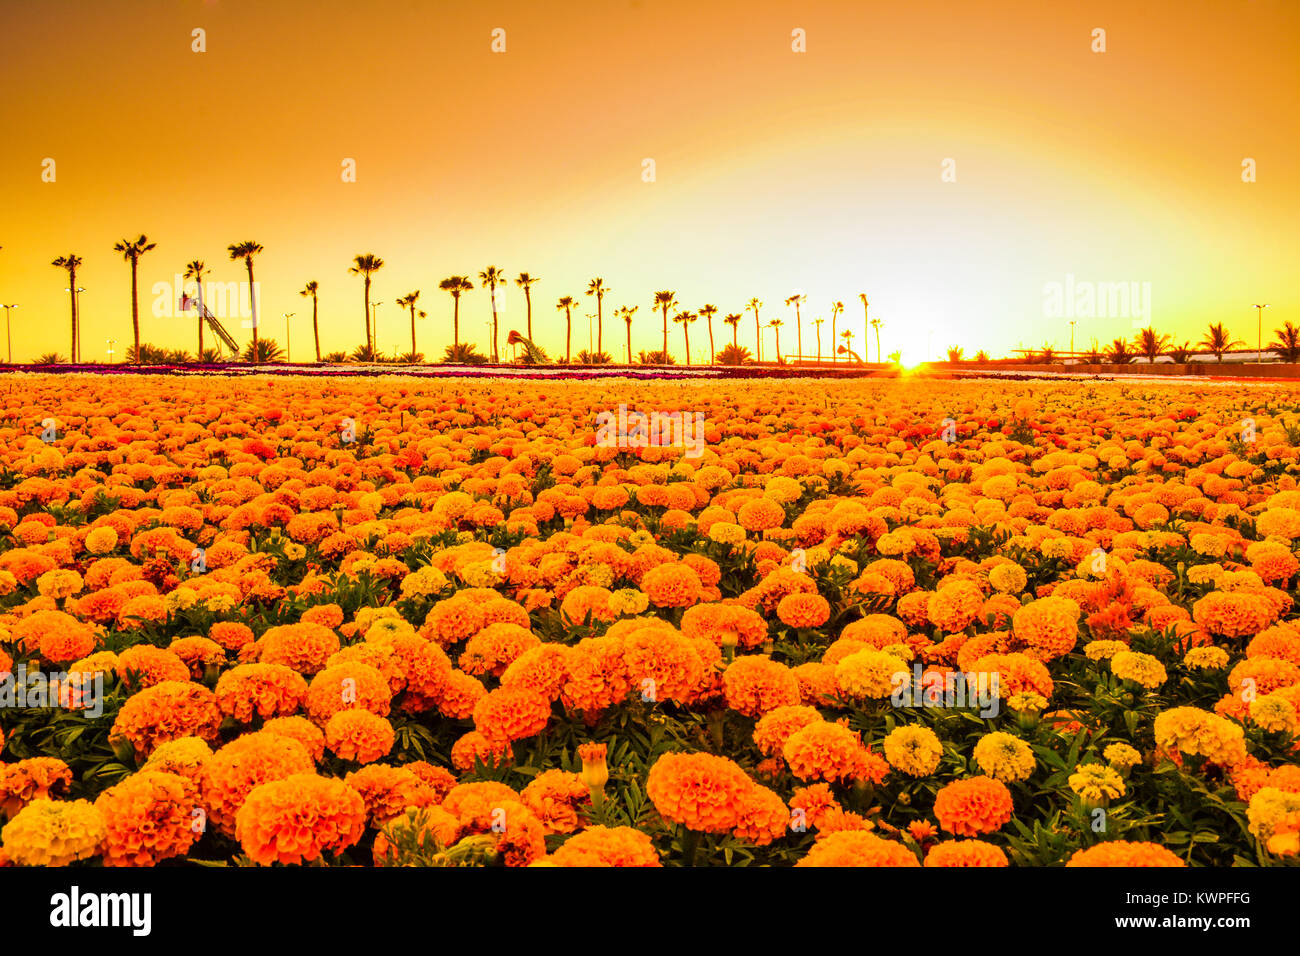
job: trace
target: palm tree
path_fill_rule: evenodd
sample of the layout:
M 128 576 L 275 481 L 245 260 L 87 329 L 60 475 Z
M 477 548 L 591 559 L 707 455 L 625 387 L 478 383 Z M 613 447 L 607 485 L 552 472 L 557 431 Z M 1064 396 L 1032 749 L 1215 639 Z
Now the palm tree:
M 411 316 L 411 332 L 412 340 L 411 355 L 417 355 L 416 338 L 416 312 L 415 305 L 420 296 L 420 291 L 416 290 L 403 297 L 396 299 L 396 304 L 401 308 L 409 308 Z M 422 318 L 426 317 L 427 313 L 421 310 L 418 317 Z
M 1286 362 L 1293 363 L 1300 361 L 1300 328 L 1296 327 L 1288 320 L 1282 328 L 1274 330 L 1275 339 L 1268 347 L 1277 350 Z
M 733 346 L 738 349 L 738 324 L 742 318 L 742 314 L 731 313 L 724 317 L 724 323 L 732 327 L 733 331 Z
M 1193 351 L 1190 342 L 1186 341 L 1182 344 L 1173 346 L 1168 350 L 1168 354 L 1176 364 L 1183 364 L 1187 362 Z
M 490 291 L 492 314 L 492 362 L 499 362 L 498 337 L 498 314 L 495 290 L 498 284 L 504 286 L 508 282 L 499 266 L 489 266 L 480 272 L 480 280 Z
M 75 363 L 77 359 L 78 333 L 78 311 L 76 271 L 82 264 L 82 259 L 74 253 L 56 258 L 52 263 L 53 266 L 64 269 L 68 272 L 71 309 L 71 361 Z
M 526 298 L 527 320 L 527 338 L 532 340 L 531 317 L 531 286 L 539 281 L 540 277 L 532 277 L 528 272 L 521 272 L 515 280 L 515 284 L 523 289 Z
M 439 288 L 450 293 L 453 299 L 454 308 L 453 319 L 453 344 L 448 355 L 460 355 L 459 342 L 459 300 L 462 293 L 474 289 L 473 283 L 466 276 L 450 276 L 440 282 Z
M 806 300 L 806 296 L 796 293 L 784 301 L 787 306 L 793 305 L 796 312 L 797 350 L 799 357 L 802 358 L 801 330 L 801 304 Z
M 947 354 L 948 362 L 954 364 L 962 362 L 963 358 L 964 350 L 961 346 L 952 346 L 947 349 Z
M 697 320 L 697 316 L 688 310 L 674 315 L 673 322 L 682 325 L 685 337 L 686 365 L 690 367 L 689 325 Z
M 299 294 L 304 297 L 311 296 L 313 303 L 313 329 L 316 360 L 319 364 L 321 360 L 318 323 L 318 282 L 315 280 L 310 280 Z
M 754 314 L 756 329 L 756 361 L 762 362 L 761 341 L 761 326 L 759 318 L 759 311 L 764 304 L 757 297 L 753 297 L 745 308 L 748 310 L 752 310 Z
M 1134 355 L 1128 351 L 1128 343 L 1122 338 L 1115 338 L 1105 353 L 1105 357 L 1109 363 L 1118 364 L 1131 364 Z
M 1152 327 L 1148 326 L 1147 328 L 1140 330 L 1135 339 L 1135 345 L 1139 353 L 1146 357 L 1148 361 L 1153 364 L 1158 356 L 1163 353 L 1170 341 L 1169 336 L 1156 333 Z
M 1213 323 L 1208 326 L 1207 335 L 1197 344 L 1215 355 L 1217 362 L 1222 363 L 1222 356 L 1225 351 L 1229 351 L 1236 346 L 1245 344 L 1243 340 L 1233 339 L 1223 323 Z
M 656 291 L 652 307 L 662 309 L 663 319 L 663 355 L 666 359 L 668 355 L 668 312 L 670 308 L 675 308 L 677 304 L 675 300 L 675 292 L 666 290 L 657 292 Z
M 841 350 L 845 352 L 848 357 L 860 360 L 856 353 L 851 349 L 851 342 L 853 335 L 851 330 L 847 329 L 839 335 L 845 340 L 845 344 Z
M 881 357 L 881 350 L 879 334 L 879 330 L 882 323 L 879 317 L 872 318 L 870 323 L 875 332 L 877 343 L 878 362 L 883 361 Z
M 246 241 L 234 244 L 228 247 L 230 261 L 244 260 L 248 277 L 250 307 L 252 314 L 253 349 L 250 354 L 255 355 L 263 354 L 257 349 L 258 335 L 257 302 L 256 301 L 253 265 L 253 258 L 263 251 L 263 247 L 255 241 Z
M 831 311 L 832 313 L 832 343 L 834 343 L 837 337 L 837 317 L 844 311 L 845 307 L 842 301 L 836 301 L 832 303 Z M 833 361 L 837 360 L 833 355 Z
M 771 320 L 769 324 L 775 331 L 776 360 L 777 364 L 783 364 L 779 341 L 779 330 L 783 323 L 779 317 Z
M 206 271 L 205 262 L 198 260 L 194 260 L 185 266 L 184 279 L 193 279 L 196 283 L 197 288 L 198 316 L 198 350 L 196 354 L 200 356 L 204 355 L 204 344 L 203 328 L 204 324 L 203 309 L 203 294 L 202 279 Z
M 249 344 L 241 356 L 244 361 L 259 364 L 280 361 L 284 354 L 283 350 L 279 347 L 275 340 L 268 338 Z
M 603 279 L 598 277 L 591 280 L 585 293 L 589 296 L 595 296 L 597 303 L 597 354 L 603 352 L 603 310 L 602 306 L 603 296 L 611 290 L 604 286 Z
M 365 325 L 365 344 L 373 352 L 375 343 L 372 336 L 371 319 L 370 293 L 373 274 L 384 266 L 384 260 L 370 253 L 354 256 L 354 265 L 349 268 L 349 274 L 363 276 L 364 282 L 363 286 Z
M 816 330 L 817 352 L 817 362 L 820 363 L 821 359 L 821 345 L 820 328 L 824 323 L 826 319 L 819 317 L 812 322 Z
M 627 361 L 630 366 L 632 364 L 631 349 L 631 327 L 633 314 L 639 309 L 639 306 L 623 306 L 616 310 L 615 314 L 623 318 L 626 326 L 626 335 Z
M 710 365 L 715 364 L 714 339 L 712 325 L 712 319 L 718 310 L 717 307 L 711 304 L 707 304 L 698 309 L 698 315 L 706 319 L 710 345 Z
M 869 302 L 866 293 L 859 293 L 859 298 L 862 303 L 864 310 L 864 339 L 868 336 L 868 329 L 870 325 L 869 312 Z M 869 338 L 864 346 L 864 359 L 869 356 Z
M 130 264 L 131 270 L 132 318 L 133 323 L 134 341 L 137 349 L 140 343 L 139 315 L 138 304 L 138 260 L 143 254 L 156 248 L 156 244 L 149 241 L 145 235 L 141 234 L 135 241 L 127 239 L 121 240 L 115 244 L 114 251 L 121 252 L 125 261 Z M 76 361 L 77 357 L 75 353 L 72 360 Z
M 565 363 L 570 365 L 571 359 L 571 314 L 572 308 L 576 307 L 576 300 L 571 296 L 566 296 L 559 299 L 557 303 L 557 310 L 563 310 L 566 315 L 566 356 Z

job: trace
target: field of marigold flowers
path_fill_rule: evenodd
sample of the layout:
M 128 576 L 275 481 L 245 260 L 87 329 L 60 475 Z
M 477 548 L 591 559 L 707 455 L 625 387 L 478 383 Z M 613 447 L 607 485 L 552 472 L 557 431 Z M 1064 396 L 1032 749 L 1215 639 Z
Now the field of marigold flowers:
M 1300 532 L 1300 392 L 1282 387 L 922 381 L 492 382 L 23 376 L 6 381 L 0 403 L 0 866 L 315 865 L 382 866 L 1254 866 L 1300 859 L 1300 618 L 1294 606 Z M 700 422 L 698 445 L 598 435 L 598 417 L 622 408 Z

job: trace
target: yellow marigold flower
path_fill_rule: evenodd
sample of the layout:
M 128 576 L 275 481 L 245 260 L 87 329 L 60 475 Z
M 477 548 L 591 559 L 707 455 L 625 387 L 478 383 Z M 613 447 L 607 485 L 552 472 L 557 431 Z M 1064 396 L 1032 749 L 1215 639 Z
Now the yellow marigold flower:
M 1295 734 L 1300 727 L 1295 706 L 1278 693 L 1262 695 L 1249 704 L 1249 713 L 1252 721 L 1265 731 Z
M 105 525 L 91 530 L 87 534 L 84 542 L 87 551 L 94 555 L 103 555 L 107 554 L 116 548 L 119 540 L 118 532 L 112 527 Z
M 1094 806 L 1104 806 L 1112 799 L 1117 799 L 1125 794 L 1124 780 L 1114 768 L 1100 763 L 1092 763 L 1078 766 L 1074 774 L 1070 775 L 1068 782 L 1072 790 L 1081 797 L 1086 804 Z
M 937 735 L 930 728 L 919 725 L 908 725 L 895 728 L 883 741 L 884 757 L 893 768 L 914 777 L 923 777 L 932 774 L 938 767 L 944 749 Z
M 57 801 L 42 798 L 31 802 L 13 817 L 0 834 L 5 855 L 18 864 L 33 866 L 61 866 L 97 855 L 107 832 L 105 824 L 98 810 L 87 800 Z
M 1108 745 L 1103 751 L 1103 757 L 1110 765 L 1116 768 L 1122 773 L 1141 763 L 1142 759 L 1140 752 L 1128 744 L 1118 742 Z
M 1035 769 L 1036 761 L 1032 750 L 1026 742 L 1008 733 L 995 731 L 982 737 L 974 746 L 973 757 L 986 776 L 1005 782 L 1014 782 L 1028 779 Z
M 1006 594 L 1018 594 L 1023 592 L 1027 585 L 1027 575 L 1024 569 L 1019 564 L 1008 562 L 996 566 L 989 571 L 988 576 L 989 583 L 999 592 Z
M 1197 670 L 1217 670 L 1227 666 L 1230 659 L 1228 652 L 1220 647 L 1212 646 L 1201 646 L 1190 649 L 1183 658 L 1183 664 L 1190 669 Z
M 1167 679 L 1168 675 L 1163 665 L 1154 657 L 1147 654 L 1126 650 L 1115 654 L 1111 659 L 1111 669 L 1115 676 L 1127 681 L 1131 681 L 1149 690 L 1161 686 Z
M 1094 640 L 1085 645 L 1084 650 L 1085 656 L 1090 660 L 1097 661 L 1111 659 L 1116 655 L 1128 650 L 1128 645 L 1121 641 L 1115 640 Z
M 1250 832 L 1260 840 L 1267 843 L 1273 835 L 1276 828 L 1291 815 L 1300 810 L 1300 793 L 1287 791 L 1274 787 L 1264 787 L 1251 797 L 1247 811 Z
M 908 672 L 905 661 L 883 651 L 867 648 L 848 655 L 835 666 L 836 685 L 845 693 L 856 698 L 884 699 L 890 697 L 898 685 L 894 675 L 903 674 L 905 679 Z

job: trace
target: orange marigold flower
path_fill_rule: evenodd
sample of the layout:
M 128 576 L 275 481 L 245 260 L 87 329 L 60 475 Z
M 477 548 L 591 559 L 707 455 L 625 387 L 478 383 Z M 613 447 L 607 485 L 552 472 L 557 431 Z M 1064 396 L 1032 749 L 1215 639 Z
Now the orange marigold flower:
M 72 783 L 72 772 L 63 760 L 52 757 L 35 757 L 24 759 L 12 764 L 0 764 L 0 812 L 11 818 L 30 802 L 62 795 Z
M 204 763 L 199 779 L 201 795 L 211 823 L 226 835 L 234 835 L 236 815 L 253 789 L 267 782 L 286 778 L 295 774 L 311 773 L 315 768 L 312 758 L 301 742 L 284 735 L 264 731 L 242 735 L 218 750 Z
M 803 593 L 786 595 L 777 605 L 777 614 L 780 620 L 789 627 L 802 628 L 817 628 L 826 623 L 830 616 L 830 603 L 820 595 Z
M 316 860 L 325 852 L 338 853 L 355 844 L 364 833 L 367 812 L 363 797 L 341 780 L 317 776 L 313 773 L 301 773 L 263 784 L 252 791 L 238 813 L 234 835 L 248 856 L 261 865 L 276 863 L 299 864 Z
M 178 655 L 171 651 L 145 644 L 141 644 L 126 649 L 118 654 L 115 670 L 118 677 L 127 687 L 137 689 L 153 686 L 166 681 L 186 682 L 191 679 L 190 668 Z
M 437 803 L 437 793 L 415 774 L 405 767 L 395 767 L 372 763 L 346 775 L 344 781 L 361 795 L 366 805 L 368 825 L 377 828 L 402 815 L 408 810 L 432 805 Z
M 639 583 L 641 589 L 656 607 L 688 607 L 700 599 L 702 584 L 696 571 L 686 564 L 662 564 L 648 570 L 642 577 Z
M 1110 840 L 1075 852 L 1067 862 L 1066 867 L 1182 867 L 1186 864 L 1176 855 L 1165 847 L 1149 842 L 1133 842 L 1121 840 Z
M 192 780 L 174 773 L 142 770 L 101 793 L 94 803 L 106 827 L 103 854 L 105 864 L 112 866 L 152 866 L 165 859 L 184 855 L 203 833 L 203 814 L 197 803 L 197 787 Z
M 314 675 L 325 668 L 329 657 L 340 649 L 340 640 L 334 631 L 322 625 L 308 622 L 277 626 L 268 630 L 258 642 L 261 647 L 261 662 L 282 664 L 308 676 Z
M 538 692 L 524 688 L 501 687 L 488 693 L 475 705 L 473 717 L 476 729 L 486 737 L 493 740 L 514 741 L 537 735 L 546 727 L 551 715 L 551 702 Z
M 934 813 L 943 829 L 958 836 L 975 836 L 996 831 L 1011 820 L 1013 809 L 1011 793 L 1004 783 L 985 776 L 953 781 L 939 790 L 935 797 Z
M 216 741 L 221 718 L 221 713 L 212 690 L 187 681 L 165 681 L 147 688 L 128 698 L 119 711 L 110 733 L 110 741 L 124 740 L 133 747 L 138 759 L 146 758 L 159 744 L 180 738 L 194 736 L 208 742 Z
M 796 867 L 917 867 L 921 865 L 916 856 L 903 845 L 882 838 L 864 830 L 840 830 L 818 840 L 805 856 L 796 863 Z
M 648 834 L 634 828 L 623 826 L 611 828 L 597 825 L 587 828 L 571 837 L 548 858 L 556 866 L 567 867 L 662 867 L 661 862 Z
M 737 657 L 723 673 L 723 687 L 728 706 L 745 716 L 759 717 L 777 708 L 793 706 L 799 703 L 801 698 L 797 679 L 787 666 L 762 655 Z
M 522 791 L 523 801 L 544 825 L 549 833 L 572 833 L 582 825 L 577 808 L 590 803 L 590 794 L 582 774 L 553 769 L 540 773 Z
M 369 763 L 389 754 L 397 740 L 395 730 L 386 718 L 363 709 L 348 709 L 334 714 L 325 725 L 326 747 L 341 759 L 365 763 Z
M 667 820 L 698 832 L 718 833 L 732 830 L 739 822 L 755 784 L 736 763 L 726 758 L 702 753 L 666 753 L 659 757 L 651 768 L 647 777 L 646 792 L 660 814 Z
M 982 840 L 971 839 L 944 841 L 934 844 L 925 855 L 924 867 L 1005 867 L 1009 865 L 1005 852 L 995 845 Z

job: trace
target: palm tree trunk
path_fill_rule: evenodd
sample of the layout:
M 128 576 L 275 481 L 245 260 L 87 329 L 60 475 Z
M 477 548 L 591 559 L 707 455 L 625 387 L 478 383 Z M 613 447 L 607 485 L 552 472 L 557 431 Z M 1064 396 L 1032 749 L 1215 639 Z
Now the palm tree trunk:
M 630 367 L 632 363 L 631 356 L 631 346 L 630 321 L 626 322 L 627 352 L 627 363 Z
M 879 334 L 879 326 L 874 326 L 877 343 L 878 363 L 883 363 L 883 357 L 881 349 Z
M 797 349 L 800 359 L 802 358 L 801 329 L 801 317 L 798 304 L 796 304 L 796 316 L 797 338 Z
M 69 270 L 69 277 L 71 328 L 70 361 L 76 362 L 77 326 L 76 276 L 74 270 Z
M 137 354 L 139 353 L 140 341 L 138 303 L 138 259 L 133 258 L 131 263 L 132 281 L 132 314 L 134 338 Z
M 668 322 L 667 315 L 668 307 L 666 303 L 662 308 L 663 314 L 663 350 L 662 359 L 664 364 L 666 364 L 668 355 Z
M 837 316 L 833 315 L 832 324 L 832 345 L 833 351 L 832 358 L 832 362 L 836 362 L 838 354 L 836 350 L 837 334 L 836 328 L 837 326 Z
M 531 340 L 533 339 L 533 335 L 531 327 L 531 301 L 530 288 L 526 285 L 524 288 L 526 300 L 527 318 L 527 337 Z
M 690 366 L 691 362 L 690 358 L 689 327 L 687 323 L 683 322 L 684 333 L 685 337 L 686 365 Z
M 256 289 L 253 276 L 253 266 L 251 258 L 246 258 L 246 263 L 249 285 L 250 304 L 252 313 L 253 351 L 253 362 L 259 361 L 260 356 L 258 320 L 256 302 Z
M 369 275 L 364 276 L 364 288 L 365 330 L 366 344 L 371 353 L 370 359 L 373 359 L 373 343 L 371 331 L 369 294 L 371 282 Z
M 319 363 L 321 359 L 319 338 L 318 317 L 318 303 L 316 295 L 313 292 L 313 327 L 316 361 Z
M 202 292 L 201 275 L 196 278 L 196 284 L 198 299 L 198 353 L 195 358 L 201 362 L 204 345 L 203 347 L 203 307 Z
M 761 361 L 761 325 L 759 319 L 759 313 L 758 309 L 755 309 L 756 337 L 756 361 Z
M 411 317 L 412 355 L 413 359 L 416 352 L 416 331 L 415 306 L 413 302 L 410 307 Z
M 495 284 L 493 284 L 490 290 L 492 309 L 492 361 L 499 364 L 498 337 L 498 320 L 495 296 Z
M 817 357 L 817 362 L 820 363 L 821 359 L 821 350 L 820 327 L 816 326 Z
M 710 346 L 710 365 L 716 364 L 715 361 L 715 355 L 713 331 L 712 326 L 712 317 L 711 314 L 708 318 L 708 330 Z
M 602 296 L 598 294 L 597 299 L 598 308 L 597 325 L 597 353 L 603 353 L 603 324 L 602 301 Z
M 775 330 L 776 363 L 781 365 L 781 356 L 779 344 L 779 326 Z
M 566 308 L 566 365 L 571 363 L 571 315 L 569 309 Z

